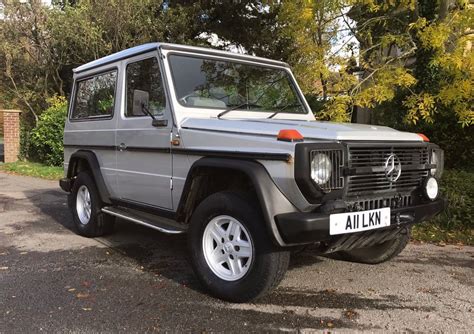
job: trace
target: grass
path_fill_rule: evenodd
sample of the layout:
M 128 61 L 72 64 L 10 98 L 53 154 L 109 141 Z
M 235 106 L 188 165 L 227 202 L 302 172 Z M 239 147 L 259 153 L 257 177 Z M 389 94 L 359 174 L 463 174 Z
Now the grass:
M 412 232 L 411 237 L 415 242 L 419 242 L 434 243 L 440 245 L 453 244 L 474 246 L 474 229 L 464 228 L 466 229 L 446 229 L 434 223 L 426 222 L 414 226 Z
M 0 171 L 2 171 L 13 174 L 29 176 L 41 178 L 51 180 L 58 180 L 63 177 L 63 168 L 61 167 L 48 166 L 38 163 L 26 161 L 19 161 L 17 162 L 0 164 Z

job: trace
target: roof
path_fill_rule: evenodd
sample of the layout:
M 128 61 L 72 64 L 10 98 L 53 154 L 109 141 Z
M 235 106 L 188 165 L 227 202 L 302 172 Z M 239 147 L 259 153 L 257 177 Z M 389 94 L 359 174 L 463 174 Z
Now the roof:
M 126 49 L 121 51 L 95 60 L 73 69 L 74 74 L 85 71 L 130 57 L 155 50 L 159 48 L 163 49 L 180 51 L 191 52 L 209 55 L 214 55 L 218 56 L 251 61 L 264 63 L 279 66 L 290 67 L 286 63 L 266 58 L 259 57 L 225 51 L 207 48 L 166 43 L 149 43 Z

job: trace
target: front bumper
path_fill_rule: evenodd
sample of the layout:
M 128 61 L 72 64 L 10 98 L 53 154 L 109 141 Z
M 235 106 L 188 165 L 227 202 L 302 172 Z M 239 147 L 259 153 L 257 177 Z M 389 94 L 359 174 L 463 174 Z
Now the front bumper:
M 285 242 L 289 244 L 304 244 L 328 241 L 339 238 L 341 236 L 331 236 L 329 233 L 329 214 L 317 213 L 291 212 L 275 216 L 275 220 L 280 234 Z M 446 201 L 440 198 L 434 201 L 426 203 L 391 210 L 391 225 L 387 227 L 372 230 L 369 234 L 379 233 L 380 234 L 391 234 L 390 231 L 427 220 L 443 210 L 446 206 Z M 352 237 L 363 236 L 368 233 L 363 232 L 346 234 Z
M 72 186 L 72 180 L 69 178 L 63 178 L 59 180 L 59 184 L 61 189 L 66 192 L 71 192 Z

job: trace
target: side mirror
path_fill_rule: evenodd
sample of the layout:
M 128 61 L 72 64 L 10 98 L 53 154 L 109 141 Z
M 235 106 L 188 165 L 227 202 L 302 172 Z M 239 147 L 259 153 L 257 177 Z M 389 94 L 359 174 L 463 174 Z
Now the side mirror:
M 166 119 L 153 119 L 152 122 L 152 126 L 157 127 L 166 127 L 168 124 L 168 120 Z
M 147 115 L 145 111 L 144 113 L 143 107 L 148 108 L 149 102 L 149 93 L 145 91 L 139 90 L 134 90 L 133 93 L 133 109 L 132 111 L 134 116 L 140 116 Z

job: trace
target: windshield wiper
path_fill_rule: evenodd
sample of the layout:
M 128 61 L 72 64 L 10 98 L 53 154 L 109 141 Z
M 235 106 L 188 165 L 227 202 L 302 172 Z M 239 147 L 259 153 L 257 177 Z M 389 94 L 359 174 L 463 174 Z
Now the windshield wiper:
M 286 78 L 287 77 L 283 76 L 272 82 L 267 82 L 268 86 L 253 102 L 248 102 L 227 109 L 223 111 L 217 115 L 217 119 L 228 113 L 234 110 L 239 109 L 246 106 L 249 107 L 257 107 L 262 108 L 262 106 L 256 104 L 261 100 L 261 99 L 269 90 L 270 88 L 278 82 Z
M 228 113 L 234 110 L 241 109 L 239 108 L 246 107 L 262 107 L 252 103 L 246 102 L 239 105 L 231 107 L 223 111 L 217 115 L 217 118 L 219 118 Z
M 286 105 L 281 108 L 277 110 L 266 119 L 270 119 L 272 118 L 278 114 L 282 112 L 289 107 L 298 107 L 302 105 L 298 104 L 288 104 Z

